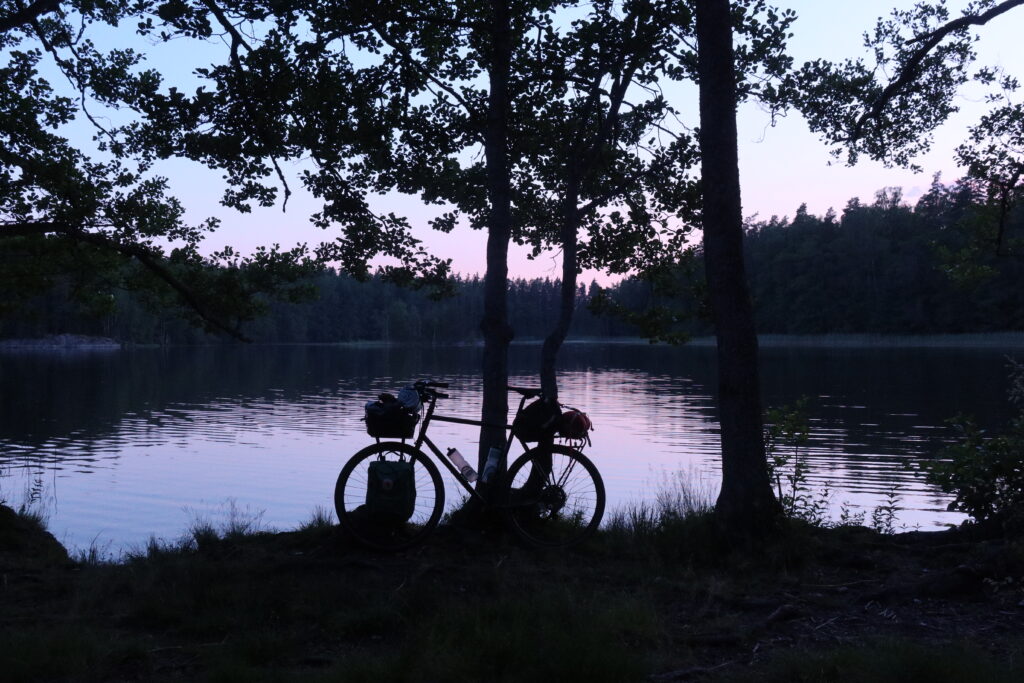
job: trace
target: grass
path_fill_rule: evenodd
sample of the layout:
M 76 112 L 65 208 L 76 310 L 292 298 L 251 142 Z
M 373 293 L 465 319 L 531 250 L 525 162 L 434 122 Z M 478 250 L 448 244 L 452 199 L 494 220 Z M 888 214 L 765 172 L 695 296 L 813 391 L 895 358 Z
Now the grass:
M 27 504 L 21 504 L 16 510 L 18 517 L 36 530 L 42 532 L 47 531 L 48 520 L 48 516 L 41 506 L 35 506 Z
M 713 507 L 713 492 L 694 471 L 677 471 L 663 474 L 657 484 L 653 502 L 645 501 L 630 503 L 610 513 L 604 526 L 603 541 L 611 552 L 641 554 L 680 559 L 686 556 L 694 557 L 707 550 L 714 534 L 710 518 Z
M 606 528 L 575 553 L 537 553 L 494 535 L 440 534 L 417 549 L 391 556 L 356 549 L 338 532 L 331 511 L 319 508 L 295 531 L 272 532 L 262 528 L 260 514 L 228 505 L 216 522 L 195 518 L 187 534 L 172 543 L 154 540 L 114 561 L 83 555 L 74 566 L 0 568 L 0 678 L 5 681 L 327 681 L 550 680 L 623 681 L 661 680 L 886 681 L 1019 680 L 1020 668 L 1021 630 L 1012 628 L 1019 588 L 1005 580 L 979 598 L 927 610 L 933 601 L 907 600 L 875 609 L 867 596 L 889 577 L 930 576 L 992 554 L 994 547 L 971 550 L 944 538 L 935 551 L 864 529 L 817 529 L 796 524 L 760 547 L 725 544 L 710 513 L 710 498 L 689 475 L 665 476 L 653 504 L 629 506 L 612 514 Z M 1024 553 L 1011 554 L 1001 545 L 1002 574 L 1016 576 L 1024 569 Z M 908 636 L 908 629 L 923 620 L 933 625 L 920 641 Z M 985 636 L 970 640 L 971 629 L 985 629 Z
M 321 532 L 333 529 L 335 524 L 334 517 L 335 513 L 326 507 L 318 505 L 314 509 L 309 519 L 299 525 L 298 531 L 303 532 Z

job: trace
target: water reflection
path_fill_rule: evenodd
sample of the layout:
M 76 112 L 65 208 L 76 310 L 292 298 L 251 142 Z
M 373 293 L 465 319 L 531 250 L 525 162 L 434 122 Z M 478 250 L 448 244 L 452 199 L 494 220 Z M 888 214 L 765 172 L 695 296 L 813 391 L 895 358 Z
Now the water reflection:
M 364 400 L 419 376 L 450 380 L 452 398 L 443 404 L 443 413 L 475 417 L 480 399 L 478 348 L 221 347 L 84 354 L 0 354 L 0 498 L 42 500 L 55 534 L 72 545 L 143 543 L 150 534 L 172 539 L 194 515 L 214 514 L 231 497 L 244 509 L 263 510 L 265 524 L 288 528 L 307 518 L 316 504 L 330 507 L 334 479 L 347 456 L 368 442 L 360 418 Z M 959 519 L 945 512 L 946 499 L 925 485 L 909 464 L 932 452 L 947 434 L 942 421 L 959 412 L 975 413 L 984 425 L 995 426 L 1005 420 L 1005 361 L 999 352 L 771 349 L 762 353 L 765 404 L 779 406 L 808 395 L 812 432 L 806 451 L 812 487 L 831 487 L 834 503 L 870 511 L 894 485 L 899 487 L 902 522 L 927 527 Z M 683 469 L 717 488 L 718 438 L 714 404 L 714 349 L 610 345 L 572 345 L 565 350 L 562 399 L 589 412 L 596 426 L 591 454 L 605 477 L 611 506 L 652 496 L 665 474 Z M 474 428 L 440 423 L 431 427 L 434 441 L 473 453 Z M 533 384 L 538 347 L 518 346 L 512 352 L 513 383 Z

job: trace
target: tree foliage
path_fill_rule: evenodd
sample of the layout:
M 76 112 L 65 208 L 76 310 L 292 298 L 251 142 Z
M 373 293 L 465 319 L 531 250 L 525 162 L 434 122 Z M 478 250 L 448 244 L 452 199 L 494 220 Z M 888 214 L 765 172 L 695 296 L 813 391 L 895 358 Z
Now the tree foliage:
M 858 58 L 838 65 L 821 59 L 805 64 L 789 83 L 788 93 L 807 118 L 811 128 L 833 146 L 835 154 L 854 164 L 862 154 L 882 162 L 914 167 L 914 158 L 931 149 L 934 131 L 959 109 L 957 99 L 969 83 L 983 89 L 990 111 L 969 127 L 968 138 L 956 151 L 956 160 L 969 178 L 984 184 L 986 193 L 999 210 L 992 220 L 996 228 L 992 242 L 986 246 L 1001 254 L 1008 215 L 1024 190 L 1024 109 L 1018 98 L 1019 82 L 1015 76 L 995 67 L 976 66 L 977 28 L 994 21 L 1005 22 L 1021 13 L 1024 0 L 975 0 L 967 4 L 958 16 L 953 16 L 943 0 L 916 2 L 910 9 L 895 9 L 889 17 L 880 19 L 873 32 L 865 35 L 865 46 L 874 58 L 869 62 Z
M 74 274 L 79 291 L 91 290 L 94 300 L 107 296 L 114 281 L 117 259 L 134 261 L 146 269 L 148 284 L 172 293 L 199 325 L 239 337 L 238 322 L 253 318 L 263 306 L 252 297 L 272 282 L 290 284 L 316 266 L 303 250 L 266 249 L 252 257 L 240 257 L 230 251 L 203 257 L 199 243 L 219 225 L 215 219 L 188 224 L 182 204 L 169 194 L 167 180 L 154 173 L 149 158 L 128 153 L 118 131 L 104 124 L 95 109 L 120 104 L 115 94 L 137 87 L 146 77 L 135 72 L 142 56 L 130 49 L 101 50 L 91 36 L 98 29 L 136 18 L 148 5 L 117 1 L 56 3 L 42 0 L 28 5 L 16 1 L 0 3 L 0 48 L 6 63 L 0 70 L 0 187 L 0 239 L 4 244 L 4 258 L 14 265 L 2 278 L 12 293 L 4 305 L 10 307 L 21 293 L 44 290 L 57 274 Z M 77 120 L 85 119 L 93 129 L 95 143 L 91 153 L 80 150 L 82 134 L 69 137 Z M 55 76 L 66 84 L 58 89 L 50 80 Z M 284 296 L 296 295 L 298 290 L 288 287 Z
M 904 202 L 898 188 L 880 191 L 871 205 L 852 198 L 840 215 L 812 216 L 802 207 L 792 219 L 774 219 L 748 224 L 746 247 L 760 333 L 818 334 L 830 333 L 923 334 L 1014 330 L 1024 329 L 1023 264 L 1017 259 L 1000 259 L 991 251 L 977 252 L 975 245 L 992 231 L 992 207 L 981 188 L 968 180 L 945 186 L 937 183 L 911 207 Z M 1024 217 L 1019 210 L 1008 219 L 1006 242 L 1015 246 L 1024 234 Z
M 972 81 L 1016 91 L 1016 80 L 989 67 L 975 68 L 977 36 L 971 30 L 998 18 L 1024 4 L 1023 0 L 976 0 L 968 3 L 959 17 L 952 18 L 944 0 L 918 1 L 910 9 L 895 8 L 890 16 L 879 19 L 874 30 L 863 37 L 872 60 L 855 59 L 836 64 L 820 58 L 804 64 L 791 81 L 791 94 L 812 128 L 853 164 L 862 153 L 874 159 L 905 166 L 931 147 L 933 131 L 958 109 L 956 99 L 961 87 Z

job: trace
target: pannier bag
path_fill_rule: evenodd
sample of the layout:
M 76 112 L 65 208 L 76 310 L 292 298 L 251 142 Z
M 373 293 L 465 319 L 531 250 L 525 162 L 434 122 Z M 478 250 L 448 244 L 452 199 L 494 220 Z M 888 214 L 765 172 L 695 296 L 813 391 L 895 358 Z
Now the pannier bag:
M 416 493 L 413 462 L 409 461 L 396 461 L 378 460 L 370 463 L 368 467 L 368 481 L 366 499 L 366 512 L 374 521 L 389 524 L 401 524 L 408 520 L 413 514 L 416 498 Z
M 410 438 L 414 435 L 415 426 L 419 418 L 419 401 L 417 393 L 415 409 L 409 408 L 408 401 L 404 402 L 389 394 L 380 394 L 379 400 L 367 402 L 365 406 L 365 418 L 367 432 L 371 437 L 380 438 Z M 407 391 L 403 389 L 400 396 Z
M 561 438 L 572 440 L 584 440 L 589 442 L 589 431 L 592 429 L 593 425 L 587 414 L 577 409 L 571 408 L 561 413 L 559 422 L 558 433 Z
M 546 438 L 552 438 L 559 427 L 560 410 L 557 405 L 550 404 L 542 399 L 538 399 L 523 408 L 513 422 L 513 432 L 515 436 L 525 442 L 536 442 Z

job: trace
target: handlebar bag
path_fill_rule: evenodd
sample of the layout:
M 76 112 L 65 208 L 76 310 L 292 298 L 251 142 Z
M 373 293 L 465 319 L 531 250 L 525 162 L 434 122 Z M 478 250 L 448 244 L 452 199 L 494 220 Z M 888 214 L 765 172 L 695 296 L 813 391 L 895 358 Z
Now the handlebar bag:
M 419 416 L 418 412 L 413 412 L 402 403 L 389 395 L 383 395 L 381 400 L 367 402 L 365 406 L 365 418 L 367 433 L 373 438 L 412 438 Z

